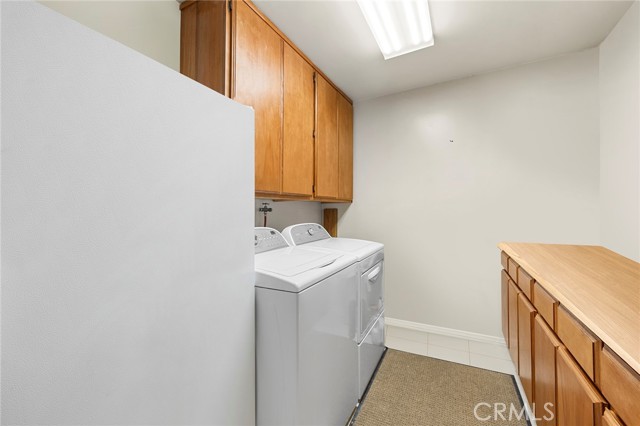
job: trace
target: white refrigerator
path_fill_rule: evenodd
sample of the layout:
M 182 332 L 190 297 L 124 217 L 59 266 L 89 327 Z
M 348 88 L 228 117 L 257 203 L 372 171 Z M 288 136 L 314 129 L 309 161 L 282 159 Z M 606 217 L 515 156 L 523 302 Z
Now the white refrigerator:
M 37 3 L 1 1 L 1 280 L 1 369 L 2 425 L 250 425 L 255 420 L 253 223 L 254 219 L 253 111 L 226 98 L 164 66 Z

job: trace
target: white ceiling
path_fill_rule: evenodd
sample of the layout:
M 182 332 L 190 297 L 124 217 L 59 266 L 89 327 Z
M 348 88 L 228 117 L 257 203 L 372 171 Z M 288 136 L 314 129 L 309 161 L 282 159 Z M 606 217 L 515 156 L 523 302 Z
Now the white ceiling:
M 485 72 L 597 46 L 606 36 L 630 6 L 632 2 L 620 1 L 482 1 L 431 0 L 430 8 L 436 46 L 389 60 L 384 60 L 357 4 L 352 0 L 335 1 L 275 0 L 254 0 L 255 4 L 335 83 L 354 100 L 364 100 Z

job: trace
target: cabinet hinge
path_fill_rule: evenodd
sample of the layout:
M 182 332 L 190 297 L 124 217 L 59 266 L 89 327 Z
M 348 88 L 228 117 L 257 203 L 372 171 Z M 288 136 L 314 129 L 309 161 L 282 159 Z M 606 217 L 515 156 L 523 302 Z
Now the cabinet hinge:
M 314 84 L 317 80 L 317 74 L 315 71 L 313 74 L 313 78 Z
M 312 136 L 313 138 L 314 140 L 316 136 L 316 132 L 314 128 Z
M 231 13 L 232 10 L 232 0 L 228 0 L 228 8 Z

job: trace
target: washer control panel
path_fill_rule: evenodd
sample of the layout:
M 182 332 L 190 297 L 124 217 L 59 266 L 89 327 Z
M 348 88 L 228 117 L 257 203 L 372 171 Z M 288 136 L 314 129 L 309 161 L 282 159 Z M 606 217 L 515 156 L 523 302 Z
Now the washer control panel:
M 255 254 L 290 246 L 280 232 L 272 228 L 260 227 L 256 227 L 254 233 L 255 238 L 254 240 Z
M 324 227 L 318 224 L 306 223 L 308 224 L 301 224 L 293 226 L 290 230 L 290 237 L 295 245 L 299 245 L 308 243 L 320 240 L 331 238 L 331 237 Z

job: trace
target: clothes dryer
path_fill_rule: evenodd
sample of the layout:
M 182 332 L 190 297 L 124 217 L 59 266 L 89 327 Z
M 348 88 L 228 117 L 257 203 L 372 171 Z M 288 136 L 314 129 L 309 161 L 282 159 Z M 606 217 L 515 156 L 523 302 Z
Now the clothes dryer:
M 358 273 L 357 278 L 354 282 L 358 293 L 358 307 L 356 315 L 357 331 L 354 337 L 358 350 L 358 399 L 361 399 L 386 348 L 384 344 L 384 245 L 380 243 L 371 241 L 347 238 L 332 238 L 322 225 L 311 223 L 304 223 L 287 227 L 283 231 L 283 237 L 293 246 L 308 248 L 321 251 L 355 256 L 357 260 Z

